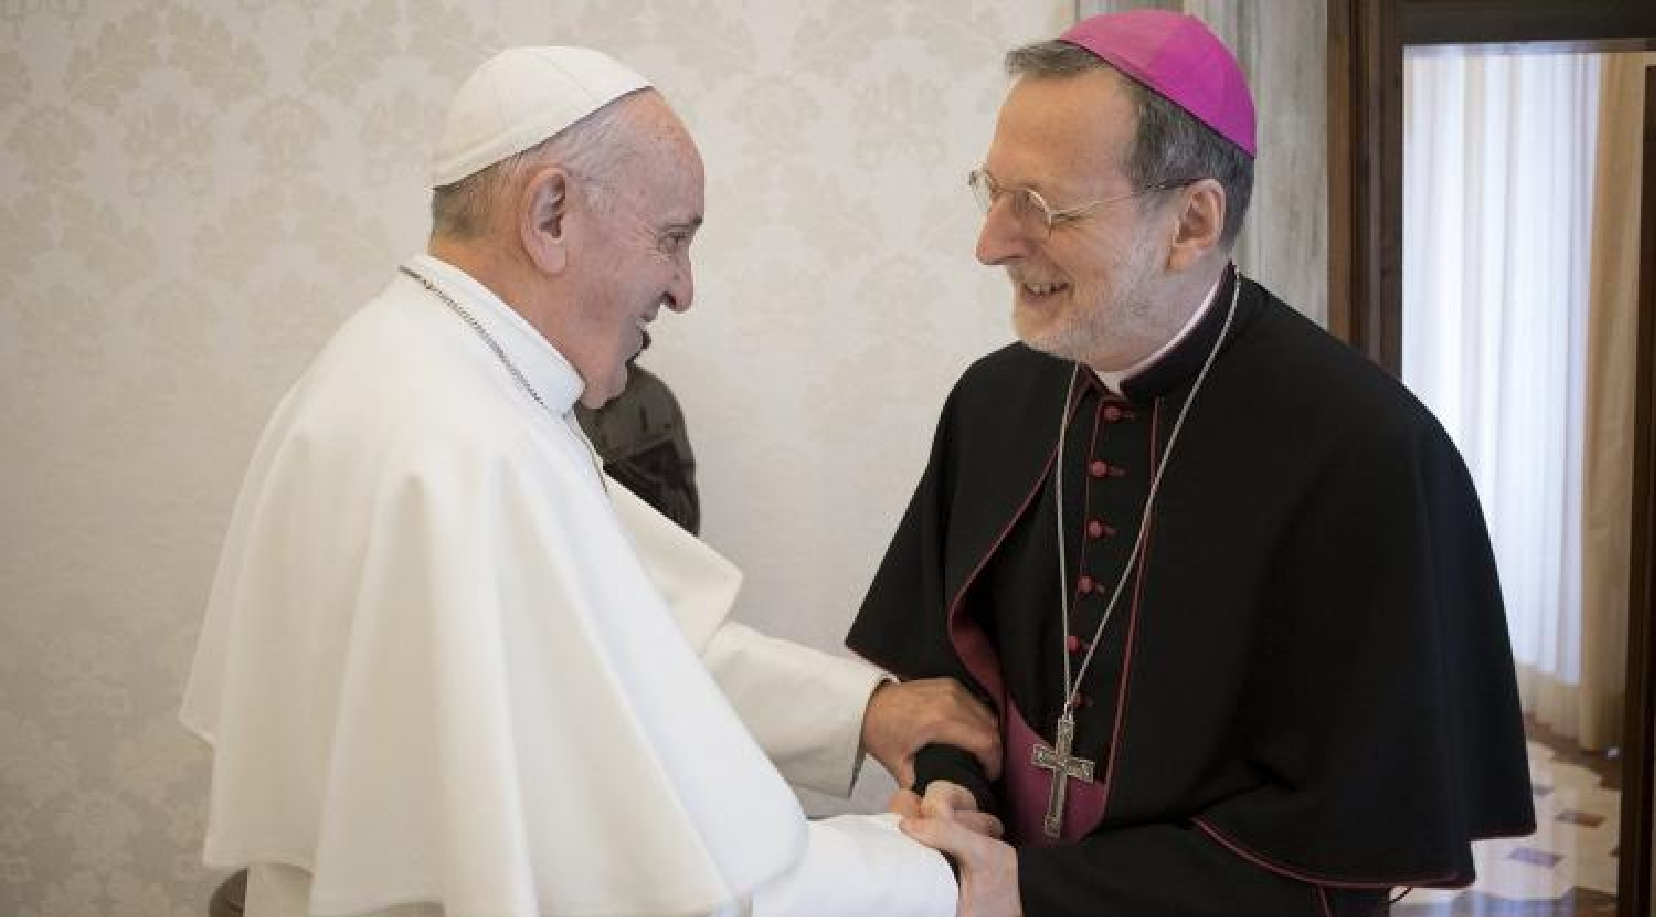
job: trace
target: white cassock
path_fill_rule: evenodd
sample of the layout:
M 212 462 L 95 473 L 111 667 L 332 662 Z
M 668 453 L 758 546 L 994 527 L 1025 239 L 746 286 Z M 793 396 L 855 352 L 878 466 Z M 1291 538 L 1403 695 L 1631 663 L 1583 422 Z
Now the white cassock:
M 778 756 L 818 788 L 845 790 L 855 769 L 858 722 L 873 677 L 869 669 L 759 636 L 724 620 L 741 578 L 735 568 L 615 483 L 603 481 L 569 411 L 582 385 L 571 366 L 524 320 L 464 272 L 423 255 L 408 263 L 470 311 L 547 404 L 537 405 L 478 333 L 431 293 L 403 275 L 344 324 L 277 409 L 254 456 L 235 509 L 184 702 L 182 720 L 215 748 L 205 862 L 221 870 L 250 865 L 249 917 L 377 913 L 461 917 L 609 917 L 613 915 L 951 915 L 956 887 L 943 857 L 898 833 L 889 817 L 846 816 L 811 823 L 710 672 L 712 667 Z

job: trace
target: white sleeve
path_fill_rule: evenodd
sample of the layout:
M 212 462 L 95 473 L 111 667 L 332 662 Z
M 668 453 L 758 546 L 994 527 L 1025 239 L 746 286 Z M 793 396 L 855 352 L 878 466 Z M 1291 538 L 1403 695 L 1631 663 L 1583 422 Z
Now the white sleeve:
M 846 815 L 810 822 L 806 855 L 788 872 L 756 889 L 751 902 L 752 917 L 860 917 L 877 914 L 883 917 L 954 917 L 957 900 L 957 884 L 943 855 L 911 839 L 897 828 L 897 815 Z
M 862 720 L 871 692 L 886 676 L 878 669 L 858 660 L 838 657 L 785 640 L 770 637 L 728 620 L 715 632 L 702 651 L 703 661 L 747 728 L 786 780 L 796 786 L 842 797 L 849 795 L 863 757 L 860 745 Z

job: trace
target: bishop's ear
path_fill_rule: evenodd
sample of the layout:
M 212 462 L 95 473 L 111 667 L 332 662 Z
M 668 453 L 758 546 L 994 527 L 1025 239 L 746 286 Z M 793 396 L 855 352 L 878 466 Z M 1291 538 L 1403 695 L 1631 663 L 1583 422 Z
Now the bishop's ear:
M 1220 246 L 1226 214 L 1227 203 L 1223 186 L 1216 180 L 1210 178 L 1196 181 L 1185 187 L 1179 196 L 1177 204 L 1179 209 L 1175 235 L 1169 254 L 1168 269 L 1180 271 L 1201 260 Z
M 562 169 L 546 168 L 533 174 L 525 184 L 520 199 L 519 231 L 526 253 L 541 271 L 548 274 L 562 273 L 568 258 L 568 227 L 570 188 L 568 175 Z

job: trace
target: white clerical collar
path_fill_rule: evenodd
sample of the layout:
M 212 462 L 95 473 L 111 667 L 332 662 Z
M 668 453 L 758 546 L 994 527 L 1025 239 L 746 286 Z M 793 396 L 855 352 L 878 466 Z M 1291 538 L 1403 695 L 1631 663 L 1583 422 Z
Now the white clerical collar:
M 1171 351 L 1190 334 L 1211 307 L 1225 276 L 1223 271 L 1221 277 L 1215 281 L 1205 296 L 1202 304 L 1191 316 L 1177 334 L 1155 352 L 1123 370 L 1115 371 L 1095 371 L 1098 378 L 1110 391 L 1119 395 L 1123 394 L 1122 384 L 1155 364 Z
M 568 414 L 584 389 L 583 379 L 566 357 L 519 313 L 481 283 L 463 270 L 430 254 L 418 254 L 407 262 L 408 267 L 426 278 L 456 300 L 482 325 L 484 331 L 501 346 L 508 358 L 549 410 L 561 415 Z

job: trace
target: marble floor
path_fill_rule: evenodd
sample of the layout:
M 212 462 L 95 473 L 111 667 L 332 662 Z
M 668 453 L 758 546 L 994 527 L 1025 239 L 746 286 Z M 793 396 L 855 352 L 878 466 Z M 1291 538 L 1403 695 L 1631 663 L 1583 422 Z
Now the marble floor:
M 1411 891 L 1391 911 L 1392 917 L 1614 917 L 1618 872 L 1620 769 L 1617 761 L 1579 751 L 1574 744 L 1534 724 L 1527 728 L 1529 759 L 1538 826 L 1537 833 L 1527 838 L 1490 840 L 1475 844 L 1478 880 L 1470 889 L 1451 891 L 1420 889 Z

